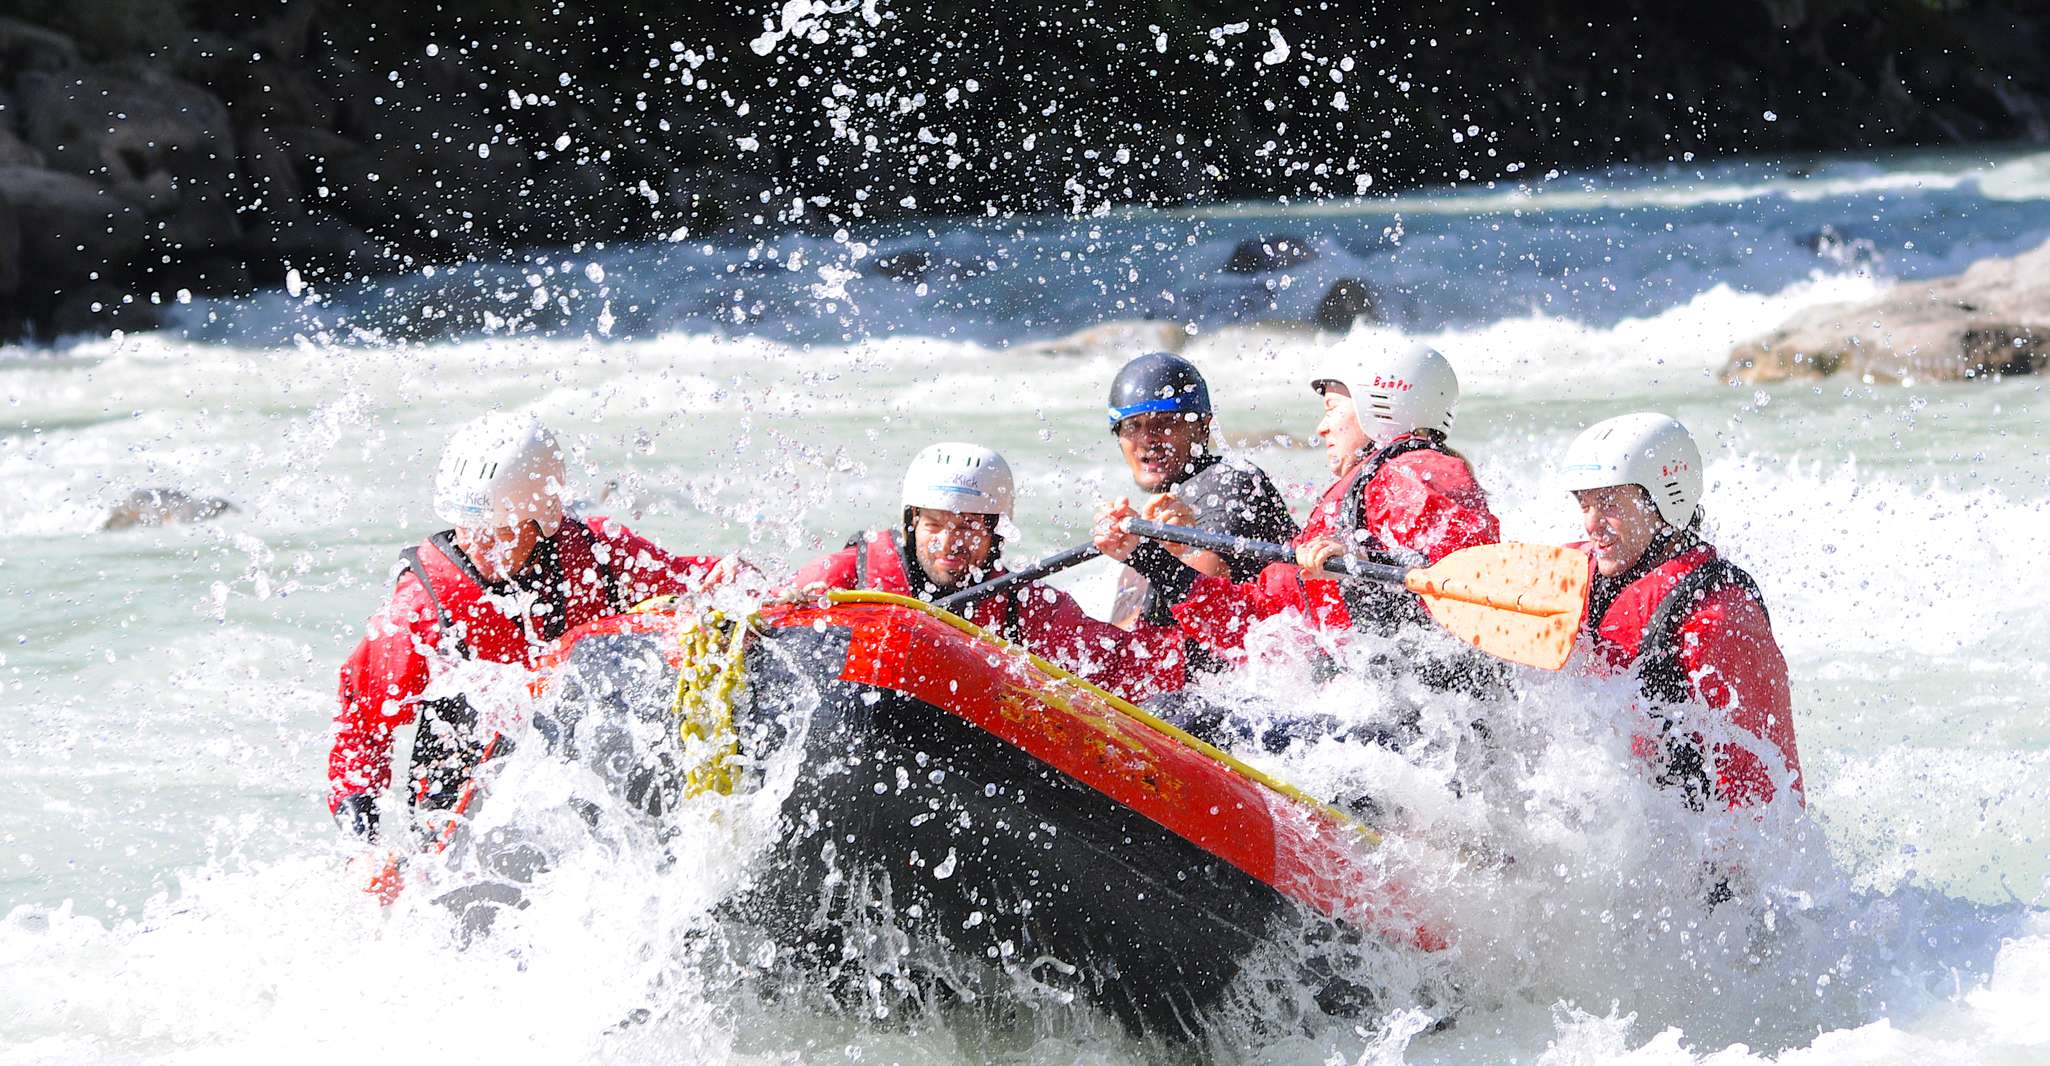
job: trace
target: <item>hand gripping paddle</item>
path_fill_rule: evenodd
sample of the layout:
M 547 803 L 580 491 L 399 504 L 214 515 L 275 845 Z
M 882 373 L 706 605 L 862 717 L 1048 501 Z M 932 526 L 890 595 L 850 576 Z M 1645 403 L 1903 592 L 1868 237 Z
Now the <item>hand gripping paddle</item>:
M 1558 670 L 1570 656 L 1585 614 L 1591 573 L 1588 556 L 1574 549 L 1545 545 L 1507 543 L 1476 546 L 1451 553 L 1434 565 L 1410 568 L 1346 556 L 1329 561 L 1324 569 L 1342 578 L 1398 584 L 1417 594 L 1440 625 L 1474 647 L 1502 659 L 1548 670 Z M 1294 561 L 1296 552 L 1291 547 L 1132 518 L 1124 528 L 1143 537 L 1221 552 L 1261 556 L 1276 561 Z

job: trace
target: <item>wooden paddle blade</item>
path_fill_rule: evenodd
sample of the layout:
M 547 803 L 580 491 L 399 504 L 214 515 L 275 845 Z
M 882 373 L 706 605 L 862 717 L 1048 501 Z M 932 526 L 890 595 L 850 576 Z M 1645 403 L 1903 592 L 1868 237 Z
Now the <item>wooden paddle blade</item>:
M 1410 571 L 1404 585 L 1421 596 L 1433 617 L 1444 627 L 1481 650 L 1499 658 L 1549 670 L 1558 670 L 1571 654 L 1586 611 L 1591 571 L 1588 555 L 1573 549 L 1547 545 L 1508 543 L 1472 547 L 1451 554 L 1433 566 Z

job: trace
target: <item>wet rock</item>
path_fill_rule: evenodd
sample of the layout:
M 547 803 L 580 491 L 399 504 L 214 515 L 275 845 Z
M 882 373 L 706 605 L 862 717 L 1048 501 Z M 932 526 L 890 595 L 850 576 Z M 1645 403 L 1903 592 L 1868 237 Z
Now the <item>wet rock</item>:
M 169 293 L 162 288 L 152 288 L 153 292 L 161 293 L 167 298 L 181 288 L 197 293 L 247 295 L 256 289 L 255 275 L 246 260 L 232 253 L 232 249 L 219 254 L 208 254 L 204 251 L 181 262 L 174 268 L 164 271 L 163 285 L 169 287 Z M 135 328 L 125 322 L 122 328 Z
M 1364 318 L 1370 323 L 1381 322 L 1374 290 L 1364 282 L 1350 278 L 1342 278 L 1333 284 L 1320 301 L 1313 316 L 1314 323 L 1323 329 L 1341 332 L 1350 331 L 1358 320 Z
M 363 146 L 354 140 L 337 133 L 313 126 L 285 124 L 269 126 L 268 131 L 292 157 L 306 167 L 317 167 L 357 154 L 363 150 Z M 311 190 L 315 184 L 304 181 L 308 174 L 303 170 L 300 175 L 303 183 Z
M 207 521 L 239 510 L 226 500 L 216 497 L 195 497 L 171 488 L 148 488 L 134 491 L 111 508 L 101 526 L 102 531 L 115 531 L 141 526 L 154 526 Z
M 245 201 L 266 217 L 274 219 L 295 219 L 304 216 L 304 192 L 295 155 L 278 136 L 267 127 L 257 126 L 240 129 L 236 139 L 241 148 L 240 174 L 243 185 Z
M 1318 256 L 1302 237 L 1290 236 L 1269 236 L 1242 241 L 1238 244 L 1223 268 L 1226 272 L 1241 274 L 1258 274 L 1283 270 L 1315 260 Z
M 71 38 L 61 33 L 16 19 L 0 17 L 0 74 L 9 75 L 28 72 L 60 70 L 79 65 L 80 60 L 79 49 Z
M 237 157 L 227 109 L 215 96 L 149 63 L 123 63 L 23 75 L 18 84 L 25 136 L 53 170 L 100 181 L 147 216 L 144 255 L 131 262 L 134 271 L 102 274 L 143 291 L 162 291 L 173 284 L 178 263 L 236 243 L 242 230 L 235 208 L 239 193 L 232 177 Z
M 2042 283 L 2050 274 L 2050 242 L 2018 257 L 1981 260 L 1958 276 L 1898 285 L 1871 302 L 1826 305 L 1802 311 L 1769 335 L 1738 345 L 1724 369 L 1725 378 L 1735 382 L 1760 383 L 1819 379 L 1842 373 L 1872 382 L 1975 379 L 2050 372 L 2050 287 Z
M 486 75 L 445 56 L 368 97 L 338 101 L 336 130 L 359 149 L 328 160 L 314 189 L 321 206 L 368 233 L 408 251 L 434 255 L 469 252 L 503 254 L 503 243 L 493 248 L 486 238 L 514 225 L 518 214 L 518 193 L 530 175 L 529 153 L 506 143 L 476 86 Z M 329 78 L 347 84 L 367 75 L 358 65 L 334 61 Z M 573 134 L 584 130 L 564 115 Z M 582 152 L 573 140 L 570 155 Z M 549 157 L 563 154 L 551 147 Z
M 773 212 L 769 202 L 776 199 L 777 185 L 773 178 L 761 172 L 719 166 L 696 165 L 674 169 L 663 181 L 664 226 L 672 230 L 678 225 L 688 225 L 694 234 L 722 228 L 745 228 L 758 214 L 766 220 Z
M 42 153 L 26 142 L 19 134 L 20 110 L 17 101 L 4 87 L 0 85 L 0 166 L 24 166 L 41 167 L 45 163 Z
M 12 294 L 18 286 L 21 275 L 21 253 L 22 243 L 18 217 L 14 207 L 4 197 L 0 197 L 0 297 Z
M 19 218 L 36 220 L 34 225 L 21 227 L 19 268 L 25 291 L 32 289 L 37 296 L 49 297 L 65 286 L 86 280 L 95 270 L 110 276 L 126 276 L 129 261 L 143 249 L 147 235 L 147 221 L 139 206 L 95 180 L 45 169 L 0 166 L 0 200 L 9 201 Z
M 165 202 L 151 213 L 162 213 L 189 198 L 212 197 L 224 200 L 232 187 L 228 179 L 237 157 L 227 108 L 216 96 L 147 64 L 118 64 L 59 72 L 35 72 L 22 76 L 17 87 L 26 139 L 45 155 L 53 169 L 101 179 L 113 187 Z
M 41 168 L 46 163 L 41 152 L 23 140 L 12 130 L 0 126 L 0 166 L 23 166 Z
M 162 308 L 111 282 L 91 282 L 64 287 L 47 311 L 37 317 L 42 334 L 51 338 L 82 335 L 105 335 L 116 329 L 134 331 L 155 328 L 163 323 Z
M 367 276 L 390 271 L 394 267 L 386 246 L 347 222 L 321 211 L 308 211 L 296 218 L 270 219 L 253 228 L 243 241 L 254 278 L 265 284 L 282 284 L 288 268 L 297 268 L 308 278 L 323 274 Z
M 567 243 L 579 240 L 606 240 L 633 237 L 646 227 L 641 217 L 651 206 L 645 198 L 636 198 L 611 166 L 591 160 L 565 156 L 554 156 L 533 164 L 532 175 L 520 189 L 521 206 L 517 238 L 524 242 Z
M 1122 359 L 1153 351 L 1179 352 L 1188 344 L 1189 334 L 1175 322 L 1160 320 L 1107 321 L 1052 340 L 1021 344 L 1014 347 L 1014 351 L 1038 356 L 1057 357 L 1110 356 Z

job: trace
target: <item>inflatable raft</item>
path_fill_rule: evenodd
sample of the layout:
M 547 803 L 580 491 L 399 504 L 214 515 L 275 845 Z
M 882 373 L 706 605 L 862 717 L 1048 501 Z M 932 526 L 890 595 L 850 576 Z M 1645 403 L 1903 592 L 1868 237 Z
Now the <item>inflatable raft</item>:
M 1444 948 L 1448 937 L 1375 859 L 1382 838 L 1350 817 L 1161 722 L 1129 703 L 926 603 L 885 593 L 841 592 L 813 604 L 776 606 L 737 626 L 654 612 L 609 617 L 566 636 L 549 666 L 551 709 L 541 724 L 559 750 L 602 748 L 603 720 L 661 722 L 674 752 L 613 761 L 613 775 L 634 805 L 657 816 L 689 804 L 692 793 L 748 788 L 772 748 L 799 744 L 796 783 L 781 806 L 779 834 L 730 910 L 790 957 L 844 976 L 878 954 L 878 930 L 1038 984 L 1066 987 L 1147 1032 L 1192 1032 L 1238 976 L 1242 963 L 1282 931 L 1313 925 L 1426 953 Z

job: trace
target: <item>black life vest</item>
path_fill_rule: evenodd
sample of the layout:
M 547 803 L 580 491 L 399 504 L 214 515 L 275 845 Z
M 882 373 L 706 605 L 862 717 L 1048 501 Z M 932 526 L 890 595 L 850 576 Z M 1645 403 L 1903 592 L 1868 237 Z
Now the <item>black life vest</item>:
M 1352 476 L 1336 524 L 1342 538 L 1355 553 L 1371 554 L 1409 564 L 1419 561 L 1413 551 L 1385 544 L 1364 527 L 1365 496 L 1370 483 L 1386 463 L 1398 457 L 1420 451 L 1433 451 L 1460 459 L 1444 442 L 1443 435 L 1432 430 L 1403 436 L 1375 451 Z M 1343 581 L 1339 590 L 1355 630 L 1387 636 L 1406 626 L 1430 623 L 1428 612 L 1415 595 L 1400 587 L 1377 582 Z

